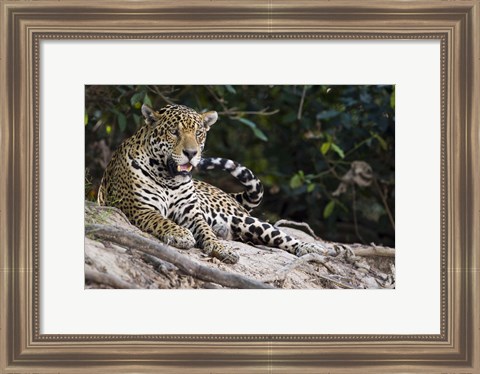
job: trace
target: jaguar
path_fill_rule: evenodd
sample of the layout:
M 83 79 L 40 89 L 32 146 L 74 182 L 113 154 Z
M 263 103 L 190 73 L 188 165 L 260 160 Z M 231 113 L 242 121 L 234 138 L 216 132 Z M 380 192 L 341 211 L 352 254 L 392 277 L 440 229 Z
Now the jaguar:
M 311 252 L 324 253 L 324 248 L 318 243 L 302 242 L 285 233 L 274 226 L 251 215 L 250 211 L 259 205 L 263 196 L 262 184 L 249 169 L 232 160 L 221 158 L 202 158 L 207 133 L 219 117 L 216 111 L 200 113 L 184 105 L 168 105 L 157 111 L 144 104 L 141 109 L 145 124 L 134 134 L 125 140 L 115 151 L 104 172 L 98 194 L 98 204 L 118 207 L 135 227 L 153 235 L 163 242 L 181 249 L 188 249 L 196 246 L 209 256 L 214 257 L 225 263 L 235 264 L 240 258 L 235 249 L 224 244 L 220 239 L 227 239 L 280 248 L 298 256 Z M 243 185 L 245 191 L 238 193 L 227 193 L 211 184 L 192 178 L 193 168 L 207 170 L 216 169 L 228 172 Z

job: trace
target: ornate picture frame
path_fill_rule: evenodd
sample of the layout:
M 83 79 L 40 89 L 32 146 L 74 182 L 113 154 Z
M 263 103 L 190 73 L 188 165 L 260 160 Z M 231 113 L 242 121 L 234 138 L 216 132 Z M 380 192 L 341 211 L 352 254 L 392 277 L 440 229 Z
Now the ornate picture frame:
M 104 1 L 25 1 L 1 0 L 1 104 L 0 163 L 3 177 L 0 182 L 0 255 L 2 280 L 0 284 L 0 372 L 5 373 L 34 372 L 184 372 L 186 367 L 193 372 L 358 372 L 437 372 L 480 373 L 480 358 L 479 233 L 480 204 L 478 198 L 479 192 L 480 52 L 480 5 L 478 1 L 320 1 L 242 1 L 237 4 L 227 1 Z M 40 45 L 42 40 L 97 39 L 158 39 L 346 39 L 351 40 L 432 39 L 441 41 L 441 119 L 442 123 L 441 172 L 441 326 L 439 335 L 107 335 L 46 335 L 40 333 L 39 254 L 39 173 Z

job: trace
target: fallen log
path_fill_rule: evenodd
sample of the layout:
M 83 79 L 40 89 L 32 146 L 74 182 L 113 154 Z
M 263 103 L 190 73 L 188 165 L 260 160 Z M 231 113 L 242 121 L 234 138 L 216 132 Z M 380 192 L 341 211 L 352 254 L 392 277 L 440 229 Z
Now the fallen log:
M 85 225 L 85 234 L 100 239 L 106 240 L 126 247 L 132 250 L 136 250 L 154 256 L 171 263 L 176 266 L 186 274 L 202 280 L 208 282 L 216 283 L 226 287 L 247 289 L 252 288 L 268 289 L 273 287 L 262 282 L 240 275 L 223 271 L 205 266 L 178 252 L 178 250 L 167 245 L 142 236 L 134 232 L 130 232 L 113 226 L 98 224 Z

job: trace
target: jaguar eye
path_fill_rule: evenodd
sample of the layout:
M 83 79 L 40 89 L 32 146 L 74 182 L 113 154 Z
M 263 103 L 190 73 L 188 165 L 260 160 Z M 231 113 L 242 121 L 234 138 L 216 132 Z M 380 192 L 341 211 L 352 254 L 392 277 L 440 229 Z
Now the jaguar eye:
M 171 130 L 170 133 L 174 136 L 178 137 L 179 135 L 179 130 L 177 129 L 173 129 L 175 130 Z
M 196 137 L 200 137 L 202 135 L 202 131 L 197 131 L 196 133 Z

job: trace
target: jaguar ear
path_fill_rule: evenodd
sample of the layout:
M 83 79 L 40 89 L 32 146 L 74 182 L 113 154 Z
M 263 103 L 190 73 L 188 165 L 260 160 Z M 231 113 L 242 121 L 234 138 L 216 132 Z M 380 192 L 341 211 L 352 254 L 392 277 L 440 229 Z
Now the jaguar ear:
M 149 125 L 153 125 L 159 118 L 160 117 L 158 112 L 155 111 L 147 105 L 143 104 L 141 110 L 142 113 L 145 119 L 145 122 Z
M 212 125 L 217 121 L 218 117 L 218 115 L 216 111 L 211 111 L 202 114 L 204 125 L 207 131 L 210 129 L 211 125 Z

